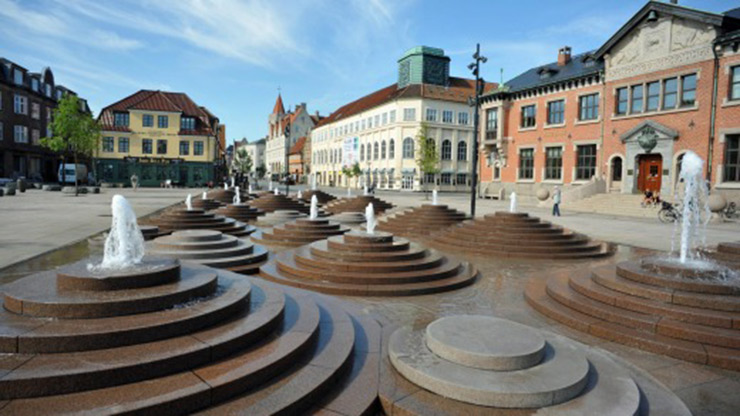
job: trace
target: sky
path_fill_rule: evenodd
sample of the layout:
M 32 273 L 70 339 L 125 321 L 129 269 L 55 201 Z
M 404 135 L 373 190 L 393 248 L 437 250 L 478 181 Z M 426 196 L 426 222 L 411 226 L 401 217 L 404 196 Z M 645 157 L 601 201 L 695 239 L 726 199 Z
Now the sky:
M 93 113 L 141 89 L 157 89 L 187 93 L 196 103 L 206 107 L 226 125 L 227 140 L 256 140 L 267 135 L 267 120 L 280 90 L 286 107 L 306 102 L 309 111 L 327 115 L 342 105 L 397 81 L 397 61 L 407 49 L 420 45 L 442 48 L 451 59 L 450 75 L 469 78 L 468 65 L 477 42 L 489 61 L 481 67 L 482 76 L 489 81 L 507 80 L 532 67 L 556 61 L 558 48 L 569 45 L 575 54 L 598 48 L 647 1 L 641 0 L 209 0 L 0 0 L 0 55 L 36 73 L 49 65 L 57 81 L 88 99 Z M 679 4 L 719 13 L 740 5 L 736 0 L 681 0 Z

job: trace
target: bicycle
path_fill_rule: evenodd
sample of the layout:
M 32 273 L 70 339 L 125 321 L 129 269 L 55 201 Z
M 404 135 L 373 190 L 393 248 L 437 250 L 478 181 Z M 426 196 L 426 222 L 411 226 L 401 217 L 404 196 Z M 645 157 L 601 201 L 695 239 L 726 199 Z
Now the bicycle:
M 740 213 L 738 213 L 736 203 L 734 202 L 729 202 L 727 206 L 721 213 L 722 216 L 726 219 L 733 220 L 731 219 L 736 219 L 740 217 Z
M 680 220 L 682 216 L 681 212 L 677 204 L 672 204 L 666 201 L 662 201 L 661 209 L 658 212 L 658 217 L 661 222 L 666 223 L 672 223 Z

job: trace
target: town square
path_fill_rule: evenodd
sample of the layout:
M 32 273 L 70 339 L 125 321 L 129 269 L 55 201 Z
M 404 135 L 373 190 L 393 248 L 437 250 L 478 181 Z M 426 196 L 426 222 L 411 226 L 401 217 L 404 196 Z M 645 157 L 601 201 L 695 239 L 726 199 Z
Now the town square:
M 730 0 L 533 1 L 531 5 L 467 0 L 453 6 L 441 1 L 336 1 L 186 0 L 180 1 L 0 0 L 0 179 L 0 415 L 115 414 L 202 415 L 740 415 L 740 91 L 740 5 Z

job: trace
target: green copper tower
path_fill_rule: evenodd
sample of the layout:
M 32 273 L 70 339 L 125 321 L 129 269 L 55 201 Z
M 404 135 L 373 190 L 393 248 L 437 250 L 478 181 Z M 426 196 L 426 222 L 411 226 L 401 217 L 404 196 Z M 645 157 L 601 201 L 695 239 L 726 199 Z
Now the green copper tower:
M 408 50 L 398 61 L 399 67 L 398 88 L 403 88 L 411 84 L 424 84 L 447 85 L 449 78 L 449 66 L 450 58 L 444 55 L 444 51 L 442 49 L 423 46 L 418 46 Z

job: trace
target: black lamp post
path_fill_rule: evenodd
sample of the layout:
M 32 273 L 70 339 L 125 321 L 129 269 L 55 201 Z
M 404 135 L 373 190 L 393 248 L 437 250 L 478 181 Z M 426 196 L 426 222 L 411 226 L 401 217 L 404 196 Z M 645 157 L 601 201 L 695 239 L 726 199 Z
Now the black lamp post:
M 291 143 L 290 136 L 290 124 L 287 124 L 284 129 L 284 133 L 286 137 L 285 148 L 285 175 L 284 179 L 286 186 L 286 197 L 289 196 L 290 177 L 289 162 L 289 155 Z
M 470 207 L 470 212 L 471 218 L 475 218 L 475 213 L 477 193 L 478 171 L 479 133 L 479 121 L 480 97 L 484 90 L 485 81 L 480 76 L 480 63 L 487 63 L 487 58 L 480 54 L 480 44 L 476 44 L 476 51 L 473 56 L 474 61 L 467 66 L 475 76 L 475 98 L 469 97 L 468 101 L 470 106 L 474 108 L 473 125 L 473 141 L 472 164 L 471 196 Z

